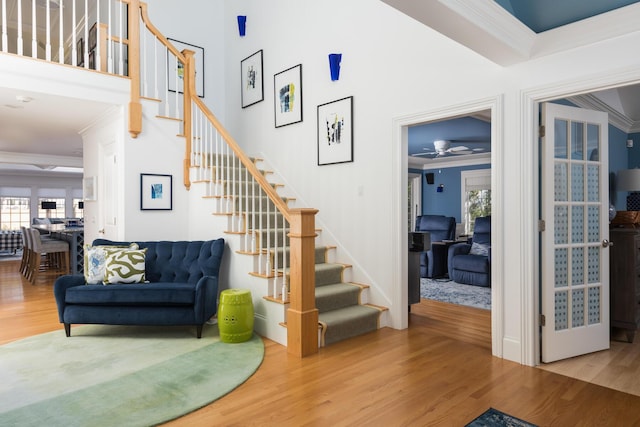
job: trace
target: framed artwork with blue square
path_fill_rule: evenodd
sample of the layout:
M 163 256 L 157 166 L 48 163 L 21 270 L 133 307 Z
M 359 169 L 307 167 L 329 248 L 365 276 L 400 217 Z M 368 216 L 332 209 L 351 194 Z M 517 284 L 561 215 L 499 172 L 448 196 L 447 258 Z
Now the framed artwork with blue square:
M 150 174 L 140 174 L 140 210 L 172 210 L 172 175 Z

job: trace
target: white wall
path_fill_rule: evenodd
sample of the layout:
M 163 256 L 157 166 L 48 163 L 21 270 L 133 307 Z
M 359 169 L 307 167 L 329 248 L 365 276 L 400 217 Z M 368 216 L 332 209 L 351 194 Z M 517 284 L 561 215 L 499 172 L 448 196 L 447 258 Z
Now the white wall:
M 319 208 L 319 225 L 336 237 L 341 251 L 354 259 L 360 272 L 373 287 L 373 303 L 388 305 L 401 283 L 394 273 L 392 242 L 403 228 L 393 222 L 393 193 L 406 190 L 394 186 L 392 158 L 394 138 L 393 119 L 415 113 L 444 110 L 450 106 L 496 97 L 503 103 L 499 120 L 503 125 L 497 132 L 503 146 L 494 169 L 502 189 L 502 241 L 498 241 L 504 255 L 498 275 L 505 300 L 504 307 L 496 307 L 503 330 L 504 358 L 530 363 L 531 348 L 524 348 L 524 340 L 534 326 L 523 323 L 522 312 L 531 305 L 531 292 L 523 293 L 524 285 L 534 280 L 535 235 L 530 229 L 536 206 L 532 190 L 537 167 L 532 152 L 533 137 L 526 128 L 531 101 L 521 95 L 537 88 L 552 88 L 548 91 L 560 97 L 562 90 L 571 91 L 571 82 L 580 78 L 584 88 L 602 86 L 610 74 L 618 74 L 618 79 L 640 80 L 640 61 L 632 53 L 640 41 L 640 33 L 503 68 L 490 62 L 380 2 L 327 0 L 322 2 L 240 0 L 225 4 L 225 66 L 227 78 L 227 127 L 249 154 L 263 154 L 303 200 L 297 205 Z M 351 95 L 354 99 L 354 163 L 316 167 L 316 105 Z M 303 122 L 282 128 L 274 129 L 273 74 L 300 63 L 303 67 Z M 240 108 L 239 61 L 260 49 L 264 49 L 265 101 L 245 109 Z M 330 81 L 327 54 L 333 52 L 343 53 L 340 81 Z M 232 23 L 238 14 L 247 14 L 247 36 L 241 39 Z M 406 307 L 391 307 L 393 317 Z
M 224 4 L 223 0 L 192 0 L 186 1 L 164 0 L 153 0 L 148 7 L 148 14 L 151 21 L 166 37 L 204 48 L 204 65 L 205 81 L 204 90 L 205 94 L 204 101 L 208 107 L 224 124 L 225 114 L 225 68 L 222 55 L 224 51 L 224 33 L 226 25 L 223 14 Z

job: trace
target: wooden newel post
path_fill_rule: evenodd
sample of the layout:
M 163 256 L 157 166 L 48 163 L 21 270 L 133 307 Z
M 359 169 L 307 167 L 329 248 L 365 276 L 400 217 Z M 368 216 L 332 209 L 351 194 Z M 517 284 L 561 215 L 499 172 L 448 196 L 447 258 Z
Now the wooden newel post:
M 183 133 L 186 141 L 185 148 L 184 171 L 183 170 L 184 184 L 188 191 L 191 185 L 190 178 L 192 139 L 192 96 L 196 94 L 195 83 L 195 52 L 191 50 L 186 49 L 181 52 L 185 59 L 183 78 L 183 87 L 184 93 L 183 100 L 184 104 L 183 111 Z
M 290 226 L 290 304 L 287 314 L 287 345 L 288 353 L 302 357 L 313 354 L 318 353 L 318 311 L 315 305 L 315 215 L 318 211 L 314 209 L 291 209 Z
M 140 101 L 140 5 L 140 0 L 129 0 L 128 21 L 128 65 L 129 77 L 131 81 L 131 98 L 129 104 L 129 121 L 128 126 L 131 137 L 135 139 L 142 130 L 142 107 Z

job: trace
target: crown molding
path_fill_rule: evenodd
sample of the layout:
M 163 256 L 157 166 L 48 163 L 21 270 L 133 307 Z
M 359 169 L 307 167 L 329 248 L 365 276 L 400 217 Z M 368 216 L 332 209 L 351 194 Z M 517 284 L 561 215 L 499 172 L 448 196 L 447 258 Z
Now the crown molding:
M 640 19 L 640 3 L 633 4 L 577 22 L 539 33 L 535 33 L 492 0 L 434 0 L 419 2 L 412 0 L 382 0 L 382 1 L 449 38 L 472 50 L 498 65 L 507 66 L 568 50 L 637 32 Z
M 632 133 L 637 132 L 640 127 L 640 122 L 636 122 L 630 118 L 611 107 L 592 94 L 585 94 L 569 97 L 566 99 L 579 107 L 592 110 L 600 111 L 608 113 L 608 120 L 610 125 L 612 125 L 626 133 Z
M 46 165 L 82 168 L 83 166 L 83 157 L 77 157 L 52 155 L 25 153 L 19 153 L 2 151 L 0 153 L 0 157 L 3 163 L 31 165 Z
M 481 154 L 459 155 L 452 157 L 446 157 L 431 159 L 412 156 L 408 156 L 408 166 L 413 168 L 426 170 L 436 168 L 442 168 L 459 167 L 488 164 L 491 164 L 491 153 L 485 153 Z

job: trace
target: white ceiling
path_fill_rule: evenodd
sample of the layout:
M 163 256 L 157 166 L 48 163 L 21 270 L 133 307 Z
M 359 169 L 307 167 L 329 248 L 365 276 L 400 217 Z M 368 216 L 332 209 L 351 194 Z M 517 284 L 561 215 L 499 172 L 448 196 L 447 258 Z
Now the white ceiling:
M 7 169 L 6 163 L 44 166 L 54 163 L 61 166 L 82 166 L 82 140 L 79 133 L 109 109 L 112 105 L 64 97 L 2 88 L 0 92 L 0 163 L 5 163 L 3 168 Z M 17 98 L 29 100 L 27 102 L 21 101 Z

